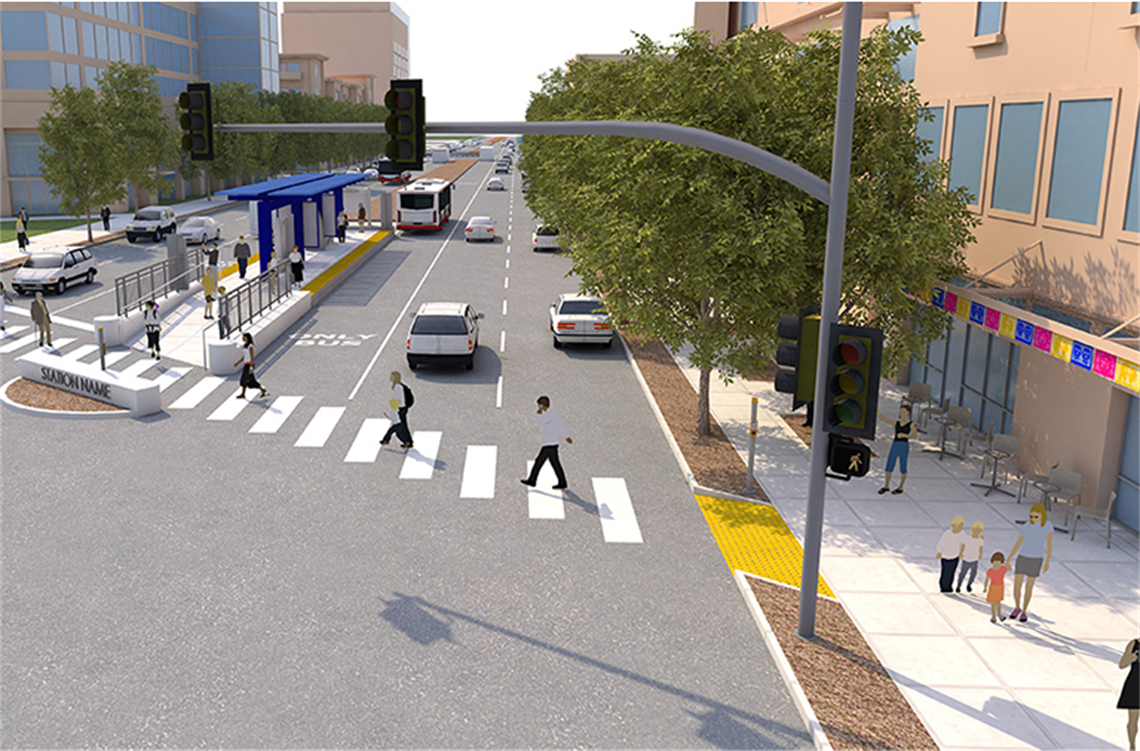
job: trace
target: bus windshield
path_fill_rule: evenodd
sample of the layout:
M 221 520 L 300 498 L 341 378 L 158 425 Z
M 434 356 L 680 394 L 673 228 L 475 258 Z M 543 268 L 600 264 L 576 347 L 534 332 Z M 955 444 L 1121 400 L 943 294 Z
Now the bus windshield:
M 434 208 L 435 203 L 433 194 L 419 194 L 405 193 L 400 195 L 400 208 L 407 210 L 430 210 Z

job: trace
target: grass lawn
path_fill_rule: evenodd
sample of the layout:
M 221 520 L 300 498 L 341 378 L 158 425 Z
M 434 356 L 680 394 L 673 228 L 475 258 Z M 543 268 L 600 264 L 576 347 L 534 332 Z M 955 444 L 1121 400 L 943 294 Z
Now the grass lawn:
M 34 217 L 29 221 L 27 235 L 30 237 L 62 229 L 68 229 L 85 224 L 84 220 L 72 218 L 46 218 L 42 219 Z M 16 241 L 15 220 L 0 222 L 0 242 Z M 97 217 L 93 217 L 93 226 L 99 221 Z

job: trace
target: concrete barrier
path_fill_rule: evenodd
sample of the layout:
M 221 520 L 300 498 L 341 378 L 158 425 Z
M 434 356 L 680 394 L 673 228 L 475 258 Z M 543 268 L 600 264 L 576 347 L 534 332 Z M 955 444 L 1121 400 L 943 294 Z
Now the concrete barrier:
M 29 380 L 127 409 L 134 416 L 148 415 L 161 411 L 160 391 L 157 382 L 110 371 L 104 371 L 97 365 L 66 359 L 57 354 L 37 350 L 17 358 L 20 376 Z
M 137 310 L 125 316 L 98 316 L 94 318 L 95 329 L 103 328 L 104 341 L 108 347 L 124 345 L 130 338 L 140 334 L 144 328 L 143 311 Z M 162 298 L 157 298 L 160 308 L 160 312 L 164 310 L 174 310 L 188 298 L 202 291 L 201 282 L 192 282 L 187 290 L 180 291 Z
M 254 322 L 243 327 L 241 332 L 234 331 L 225 339 L 210 341 L 206 343 L 206 368 L 214 375 L 222 376 L 239 372 L 241 366 L 233 363 L 241 358 L 242 333 L 249 333 L 253 337 L 256 350 L 260 351 L 265 349 L 311 309 L 312 295 L 302 291 L 295 291 L 290 296 Z

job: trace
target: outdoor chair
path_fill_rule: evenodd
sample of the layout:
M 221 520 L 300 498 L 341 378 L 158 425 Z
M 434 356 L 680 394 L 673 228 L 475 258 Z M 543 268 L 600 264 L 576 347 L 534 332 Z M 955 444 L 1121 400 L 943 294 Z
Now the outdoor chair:
M 1028 485 L 1036 483 L 1049 481 L 1049 475 L 1045 475 L 1032 473 L 1025 473 L 1023 472 L 1020 477 L 1019 488 L 1017 496 L 1017 503 L 1020 504 L 1021 500 Z M 1050 473 L 1059 466 L 1059 462 L 1055 462 L 1050 469 Z
M 1075 518 L 1073 520 L 1073 524 L 1070 535 L 1072 541 L 1075 537 L 1076 523 L 1083 517 L 1100 519 L 1104 521 L 1106 528 L 1106 547 L 1111 548 L 1111 539 L 1110 539 L 1112 516 L 1117 497 L 1117 493 L 1115 490 L 1110 493 L 1107 506 L 1103 508 L 1097 508 L 1078 506 L 1074 507 Z
M 1081 494 L 1082 478 L 1079 473 L 1060 469 L 1053 469 L 1050 473 L 1048 482 L 1060 489 L 1047 491 L 1043 494 L 1046 498 L 1047 508 L 1055 514 L 1055 507 L 1057 503 L 1063 504 L 1065 508 L 1066 527 L 1067 526 L 1070 512 L 1079 502 Z
M 922 411 L 920 428 L 924 433 L 929 417 L 940 417 L 945 415 L 950 405 L 950 398 L 946 398 L 941 406 L 932 406 L 928 407 Z
M 982 469 L 980 477 L 984 478 L 993 462 L 997 462 L 999 469 L 1004 467 L 1003 480 L 1008 479 L 1008 470 L 1012 469 L 1013 473 L 1018 477 L 1022 475 L 1019 465 L 1019 456 L 1020 442 L 1018 437 L 1007 434 L 998 434 L 992 436 L 990 443 L 983 455 Z
M 965 445 L 964 450 L 960 452 L 965 459 L 965 453 L 976 444 L 981 444 L 984 446 L 983 450 L 983 455 L 992 448 L 994 425 L 992 421 L 987 431 L 983 432 L 970 426 L 964 433 L 963 440 Z
M 902 398 L 901 403 L 911 407 L 911 420 L 917 425 L 919 425 L 919 416 L 928 408 L 932 405 L 931 398 L 931 389 L 929 384 L 924 383 L 912 382 L 909 386 L 908 394 Z
M 944 445 L 944 441 L 948 439 L 951 430 L 958 430 L 958 446 L 956 455 L 960 458 L 964 458 L 964 445 L 968 437 L 968 433 L 972 428 L 972 410 L 968 407 L 950 405 L 947 409 L 942 428 L 943 435 L 941 437 L 940 445 Z

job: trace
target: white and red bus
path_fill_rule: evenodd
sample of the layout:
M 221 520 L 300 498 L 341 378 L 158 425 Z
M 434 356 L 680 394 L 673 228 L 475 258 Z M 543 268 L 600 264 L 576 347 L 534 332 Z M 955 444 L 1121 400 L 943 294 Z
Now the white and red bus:
M 441 179 L 421 179 L 396 191 L 397 201 L 397 215 L 396 228 L 400 230 L 440 230 L 449 220 L 452 208 L 452 182 Z

